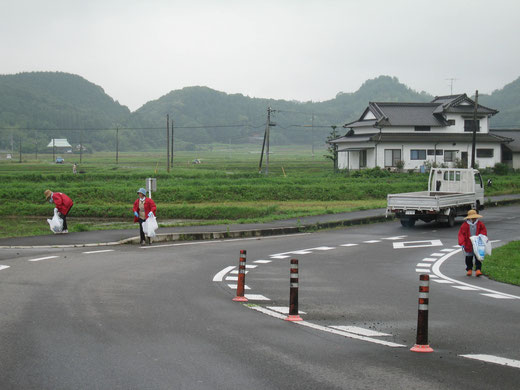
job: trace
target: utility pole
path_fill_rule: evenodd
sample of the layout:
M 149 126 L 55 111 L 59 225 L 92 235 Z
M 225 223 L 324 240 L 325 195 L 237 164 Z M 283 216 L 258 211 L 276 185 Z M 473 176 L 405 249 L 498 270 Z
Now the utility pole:
M 118 136 L 119 129 L 117 127 L 116 129 L 116 164 L 118 164 Z
M 174 122 L 172 118 L 171 125 L 171 166 L 173 170 L 174 152 Z
M 38 160 L 38 143 L 37 134 L 36 132 L 34 137 L 35 141 L 35 160 Z
M 476 90 L 475 97 L 475 103 L 473 115 L 474 125 L 472 137 L 472 151 L 471 166 L 474 170 L 475 168 L 475 164 L 476 144 L 476 136 L 477 128 L 479 125 L 477 118 L 478 100 L 478 90 Z
M 55 162 L 55 138 L 53 138 L 53 162 Z
M 22 161 L 22 147 L 21 134 L 19 137 L 19 163 L 23 162 Z
M 311 149 L 313 159 L 315 157 L 314 150 L 314 116 L 314 112 L 312 115 L 311 138 L 311 143 L 312 141 Z
M 167 114 L 166 123 L 166 129 L 167 143 L 166 147 L 167 153 L 167 171 L 169 174 L 170 170 L 170 149 L 169 122 L 169 114 Z
M 83 130 L 80 130 L 80 163 L 82 163 L 82 152 L 83 148 L 82 141 L 82 136 Z
M 263 143 L 261 156 L 259 166 L 259 173 L 261 173 L 264 150 L 265 147 L 266 153 L 266 167 L 265 174 L 268 175 L 269 167 L 269 143 L 270 127 L 275 126 L 277 125 L 275 123 L 271 123 L 271 113 L 273 113 L 277 111 L 270 108 L 272 107 L 268 107 L 267 110 L 267 119 L 266 130 L 265 130 Z

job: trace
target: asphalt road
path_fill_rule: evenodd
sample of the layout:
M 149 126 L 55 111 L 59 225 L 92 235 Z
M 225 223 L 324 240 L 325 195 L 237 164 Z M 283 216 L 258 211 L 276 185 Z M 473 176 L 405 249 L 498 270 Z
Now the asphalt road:
M 97 248 L 2 250 L 0 269 L 0 348 L 0 389 L 225 389 L 236 388 L 265 389 L 411 389 L 518 389 L 520 354 L 520 288 L 481 278 L 466 278 L 463 258 L 455 246 L 459 222 L 454 229 L 419 223 L 412 229 L 403 229 L 397 221 L 358 227 L 279 237 L 155 245 L 150 247 L 120 246 Z M 415 342 L 417 316 L 418 274 L 428 272 L 431 276 L 429 342 L 435 352 L 426 355 L 408 351 Z M 484 215 L 490 238 L 498 245 L 520 237 L 519 206 L 486 209 Z M 289 258 L 300 259 L 300 306 L 304 323 L 288 323 L 278 311 L 289 304 Z M 252 295 L 249 305 L 233 302 L 235 277 L 240 248 L 248 251 L 247 295 Z M 476 360 L 477 355 L 493 356 L 497 364 Z M 385 334 L 359 335 L 366 330 Z

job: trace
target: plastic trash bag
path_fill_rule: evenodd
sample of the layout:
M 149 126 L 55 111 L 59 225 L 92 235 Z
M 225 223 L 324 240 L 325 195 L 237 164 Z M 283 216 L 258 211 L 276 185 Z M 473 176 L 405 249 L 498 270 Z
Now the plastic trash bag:
M 54 215 L 52 219 L 47 219 L 48 224 L 49 222 L 50 229 L 52 232 L 57 233 L 61 233 L 63 229 L 63 220 L 59 215 L 57 208 L 55 208 L 54 211 Z
M 143 231 L 147 237 L 154 238 L 156 235 L 155 231 L 159 228 L 158 227 L 157 221 L 155 216 L 150 216 L 143 224 Z
M 483 261 L 486 254 L 486 246 L 489 246 L 489 251 L 491 251 L 490 244 L 488 238 L 484 235 L 480 234 L 477 236 L 471 236 L 470 239 L 472 243 L 473 248 L 473 252 L 475 256 L 479 261 Z

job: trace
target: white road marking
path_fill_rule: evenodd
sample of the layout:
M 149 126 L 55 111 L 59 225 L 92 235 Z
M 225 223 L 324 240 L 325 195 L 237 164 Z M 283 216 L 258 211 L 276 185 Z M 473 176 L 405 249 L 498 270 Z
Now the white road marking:
M 382 340 L 377 339 L 359 335 L 352 333 L 330 328 L 305 321 L 296 321 L 292 323 L 294 324 L 307 327 L 314 329 L 346 337 L 359 340 L 366 341 L 390 347 L 406 347 L 406 345 L 399 344 Z M 263 313 L 279 319 L 284 319 L 287 317 L 282 314 L 276 312 L 259 306 L 248 306 L 252 309 Z
M 382 241 L 379 240 L 370 240 L 366 241 L 363 241 L 363 243 L 378 243 Z
M 350 243 L 348 244 L 343 244 L 339 246 L 346 247 L 356 246 L 359 244 Z
M 5 269 L 10 268 L 10 266 L 2 265 L 0 265 L 0 270 L 4 270 Z
M 267 306 L 267 309 L 269 309 L 279 313 L 288 315 L 289 313 L 289 307 L 270 306 Z M 307 314 L 306 312 L 299 310 L 298 313 L 301 314 Z
M 494 294 L 498 294 L 503 296 L 510 297 L 513 299 L 520 299 L 520 296 L 504 293 L 490 289 L 479 287 L 463 282 L 450 278 L 444 275 L 440 270 L 441 264 L 452 256 L 459 253 L 459 251 L 454 251 L 447 254 L 441 258 L 434 264 L 432 268 L 432 272 L 438 276 L 438 277 L 456 284 L 468 286 L 476 289 L 481 291 L 485 291 Z
M 421 273 L 429 273 L 430 271 L 429 269 L 423 268 L 416 268 L 415 271 Z
M 430 262 L 434 262 L 438 260 L 439 259 L 433 258 L 424 258 L 420 261 Z
M 391 334 L 385 333 L 380 332 L 355 326 L 330 326 L 328 327 L 340 330 L 341 330 L 352 333 L 358 334 L 364 336 L 373 337 L 392 336 Z
M 108 249 L 110 250 L 103 250 L 93 251 L 81 252 L 84 254 L 89 254 L 102 253 L 115 251 L 112 249 Z
M 60 257 L 58 256 L 49 256 L 45 257 L 33 259 L 27 260 L 33 262 L 44 260 L 56 258 Z
M 427 268 L 431 267 L 431 264 L 429 263 L 419 263 L 415 266 L 418 267 L 427 267 Z
M 439 279 L 437 280 L 433 280 L 436 282 L 442 284 L 452 284 L 453 282 L 447 280 Z M 433 276 L 432 274 L 431 276 Z
M 237 289 L 237 284 L 228 284 L 228 287 L 235 290 Z M 246 290 L 250 290 L 250 287 L 246 285 L 244 285 L 244 289 Z
M 225 280 L 228 281 L 238 281 L 238 276 L 229 276 L 225 277 Z
M 253 269 L 258 267 L 258 265 L 246 265 L 246 267 L 245 265 L 246 269 Z
M 504 358 L 496 356 L 483 354 L 468 354 L 464 355 L 459 355 L 459 356 L 471 359 L 478 360 L 490 363 L 492 363 L 515 368 L 520 368 L 520 361 L 512 359 Z
M 431 275 L 430 276 L 429 275 L 430 279 L 434 279 L 439 277 L 435 275 Z
M 183 243 L 165 244 L 161 244 L 149 246 L 143 246 L 139 249 L 150 249 L 166 247 L 178 246 L 195 245 L 199 245 L 221 243 L 238 241 L 255 240 L 260 240 L 275 239 L 287 237 L 295 237 L 303 235 L 308 235 L 312 233 L 296 233 L 294 234 L 279 235 L 275 236 L 242 238 L 234 239 L 226 239 L 222 240 L 222 239 L 217 240 L 205 241 L 189 242 Z
M 276 259 L 283 259 L 288 258 L 291 256 L 285 255 L 270 255 L 271 258 Z
M 265 301 L 270 301 L 270 299 L 262 295 L 258 294 L 244 294 L 244 295 L 248 300 Z
M 253 262 L 255 263 L 264 264 L 270 263 L 273 261 L 271 260 L 257 260 Z
M 393 249 L 413 248 L 426 247 L 441 246 L 443 245 L 441 241 L 442 240 L 423 240 L 425 241 L 421 241 L 399 242 L 394 242 L 393 244 Z
M 444 249 L 440 250 L 443 252 L 450 252 L 454 251 L 454 249 L 446 248 Z
M 512 299 L 514 298 L 506 296 L 499 294 L 483 293 L 479 294 L 482 295 L 494 298 L 501 299 Z
M 298 251 L 294 251 L 290 254 L 297 255 L 304 254 L 308 254 L 312 253 L 311 251 L 307 250 L 300 250 Z
M 219 272 L 213 277 L 213 281 L 217 282 L 221 282 L 223 278 L 223 276 L 229 272 L 229 271 L 234 269 L 236 267 L 232 266 L 228 266 Z
M 381 239 L 388 240 L 398 240 L 403 239 L 407 237 L 408 236 L 404 235 L 403 236 L 399 236 L 389 237 L 383 238 Z
M 307 249 L 309 250 L 313 250 L 326 251 L 335 249 L 335 247 L 321 246 L 322 247 L 318 247 Z
M 433 253 L 429 256 L 437 257 L 441 257 L 445 255 L 445 253 Z
M 459 289 L 461 290 L 468 291 L 476 290 L 478 289 L 473 287 L 467 286 L 453 286 L 451 287 Z

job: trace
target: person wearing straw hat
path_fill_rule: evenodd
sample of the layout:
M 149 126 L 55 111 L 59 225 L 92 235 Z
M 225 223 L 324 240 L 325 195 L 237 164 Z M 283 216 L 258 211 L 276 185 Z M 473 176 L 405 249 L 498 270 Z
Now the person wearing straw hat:
M 458 233 L 458 243 L 461 247 L 465 257 L 467 276 L 472 276 L 473 266 L 473 257 L 475 257 L 475 276 L 480 277 L 482 274 L 481 269 L 482 265 L 481 261 L 478 260 L 474 254 L 472 244 L 470 238 L 472 236 L 476 236 L 480 234 L 487 235 L 487 230 L 484 224 L 480 219 L 482 216 L 478 214 L 476 210 L 469 210 L 464 222 L 461 226 Z
M 137 192 L 138 197 L 134 203 L 133 209 L 134 215 L 134 223 L 139 221 L 140 231 L 140 244 L 143 245 L 146 243 L 146 238 L 143 229 L 142 224 L 151 216 L 156 214 L 156 205 L 152 199 L 146 196 L 146 189 L 140 188 Z M 148 244 L 151 244 L 150 237 L 148 240 Z
M 70 197 L 69 197 L 63 193 L 57 192 L 53 192 L 48 189 L 43 192 L 47 201 L 54 204 L 58 211 L 60 217 L 63 221 L 63 230 L 59 233 L 68 234 L 68 228 L 66 218 L 71 209 L 73 205 L 73 202 Z

